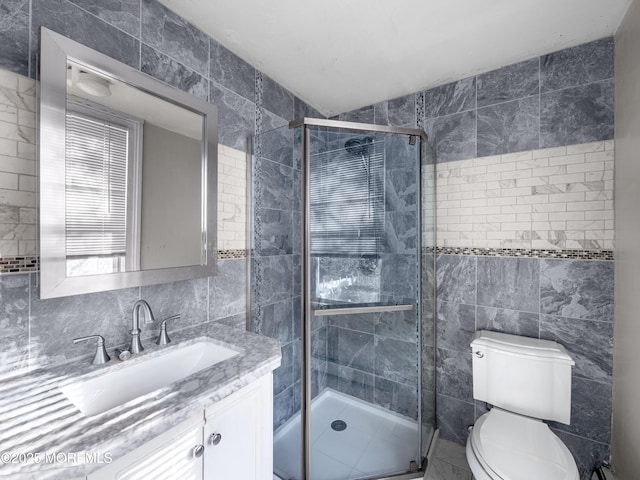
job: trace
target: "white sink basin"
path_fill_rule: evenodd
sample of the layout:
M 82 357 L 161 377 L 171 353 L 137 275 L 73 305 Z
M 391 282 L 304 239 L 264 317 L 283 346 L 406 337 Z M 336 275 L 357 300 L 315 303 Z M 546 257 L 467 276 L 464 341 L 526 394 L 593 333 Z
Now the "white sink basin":
M 128 360 L 131 364 L 101 376 L 59 388 L 71 402 L 86 416 L 98 414 L 162 387 L 168 386 L 177 381 L 232 357 L 240 352 L 210 342 L 203 341 L 170 350 L 162 354 L 138 361 Z

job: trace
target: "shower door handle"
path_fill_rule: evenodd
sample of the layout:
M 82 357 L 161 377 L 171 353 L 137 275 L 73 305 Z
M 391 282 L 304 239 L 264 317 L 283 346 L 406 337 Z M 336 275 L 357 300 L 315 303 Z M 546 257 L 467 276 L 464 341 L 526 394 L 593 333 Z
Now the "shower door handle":
M 313 316 L 343 315 L 358 314 L 391 312 L 413 310 L 415 305 L 411 304 L 398 304 L 396 305 L 387 305 L 363 307 L 351 307 L 329 308 L 319 309 L 313 310 Z

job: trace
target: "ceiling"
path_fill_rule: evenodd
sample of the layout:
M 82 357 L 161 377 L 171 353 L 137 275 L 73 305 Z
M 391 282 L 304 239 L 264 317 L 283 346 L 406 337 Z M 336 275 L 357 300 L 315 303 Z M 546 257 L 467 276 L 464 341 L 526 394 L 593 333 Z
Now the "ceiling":
M 491 70 L 523 60 L 614 34 L 632 0 L 267 0 L 159 0 L 164 4 L 324 114 L 333 115 Z

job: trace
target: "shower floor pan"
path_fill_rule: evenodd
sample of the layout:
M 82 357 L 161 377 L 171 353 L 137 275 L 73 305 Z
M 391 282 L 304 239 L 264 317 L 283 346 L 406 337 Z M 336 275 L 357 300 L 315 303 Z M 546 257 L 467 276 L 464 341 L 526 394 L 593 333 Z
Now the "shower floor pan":
M 326 389 L 312 401 L 311 414 L 311 480 L 341 480 L 364 479 L 385 474 L 408 472 L 410 461 L 417 459 L 417 422 L 413 420 L 369 403 L 330 389 Z M 296 415 L 276 431 L 274 437 L 274 473 L 283 480 L 299 479 L 301 448 L 300 415 Z

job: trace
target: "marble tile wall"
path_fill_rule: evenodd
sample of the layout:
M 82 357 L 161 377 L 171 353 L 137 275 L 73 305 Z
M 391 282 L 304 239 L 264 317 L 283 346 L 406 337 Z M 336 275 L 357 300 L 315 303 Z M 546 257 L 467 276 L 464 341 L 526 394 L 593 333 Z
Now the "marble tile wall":
M 0 318 L 3 334 L 0 338 L 0 376 L 18 373 L 24 369 L 74 360 L 87 362 L 95 352 L 95 345 L 89 343 L 73 344 L 72 338 L 94 334 L 104 335 L 108 349 L 128 346 L 133 303 L 139 299 L 145 299 L 150 305 L 158 321 L 174 314 L 180 314 L 181 318 L 169 323 L 169 332 L 208 322 L 217 321 L 242 329 L 246 328 L 246 259 L 219 261 L 218 274 L 214 277 L 150 286 L 117 290 L 45 300 L 39 299 L 38 274 L 0 275 L 0 302 L 3 311 Z M 154 341 L 159 332 L 159 322 L 143 326 L 143 343 Z
M 556 341 L 565 346 L 576 362 L 572 375 L 571 426 L 551 422 L 551 428 L 565 441 L 575 457 L 584 478 L 590 478 L 591 469 L 600 461 L 608 459 L 610 438 L 613 334 L 613 261 L 603 261 L 446 255 L 439 255 L 437 262 L 437 361 L 436 368 L 438 424 L 443 437 L 461 444 L 466 441 L 467 427 L 486 411 L 485 404 L 473 400 L 470 341 L 475 331 L 483 329 Z
M 427 201 L 426 208 L 437 202 L 437 245 L 474 249 L 508 249 L 515 258 L 471 255 L 439 255 L 437 265 L 437 315 L 436 384 L 438 425 L 444 437 L 463 444 L 467 429 L 484 410 L 484 405 L 474 402 L 471 393 L 471 361 L 468 341 L 476 330 L 482 328 L 535 337 L 556 339 L 571 351 L 578 362 L 573 372 L 573 425 L 551 425 L 575 455 L 584 479 L 589 478 L 590 467 L 608 458 L 610 436 L 613 263 L 609 261 L 517 258 L 518 250 L 536 258 L 536 252 L 549 250 L 612 251 L 613 245 L 613 38 L 606 38 L 522 62 L 415 94 L 415 125 L 426 130 L 437 161 L 437 199 Z M 386 102 L 339 115 L 339 119 L 371 119 L 382 123 L 406 125 L 405 118 L 384 116 Z M 433 218 L 427 214 L 422 220 L 433 223 Z M 423 187 L 434 187 L 425 177 Z
M 346 112 L 334 117 L 341 120 L 421 128 L 426 131 L 439 163 L 539 149 L 593 142 L 612 139 L 614 130 L 613 111 L 613 38 L 604 38 L 599 40 L 548 54 L 424 91 Z
M 613 187 L 614 140 L 603 141 L 441 163 L 437 164 L 437 230 L 438 246 L 484 248 L 568 249 L 599 249 L 612 250 L 614 246 Z
M 277 339 L 282 343 L 282 365 L 274 371 L 274 430 L 300 411 L 301 339 L 301 215 L 300 164 L 294 161 L 294 142 L 293 131 L 288 128 L 286 119 L 279 116 L 267 107 L 293 117 L 295 100 L 267 77 L 263 76 L 260 88 L 262 94 L 271 98 L 260 111 L 263 133 L 256 136 L 252 158 L 251 193 L 252 212 L 250 288 L 251 330 Z
M 351 121 L 365 123 L 371 123 L 379 125 L 394 126 L 412 128 L 416 127 L 418 115 L 417 104 L 419 94 L 412 94 L 385 101 L 350 112 L 343 113 L 331 118 L 343 121 Z
M 327 316 L 327 342 L 326 357 L 319 359 L 327 361 L 326 386 L 369 402 L 411 418 L 416 419 L 418 410 L 418 379 L 417 318 L 415 310 L 396 312 Z
M 424 127 L 436 152 L 438 162 L 444 162 L 613 139 L 613 38 L 605 38 L 596 41 L 549 54 L 431 89 L 424 92 Z

